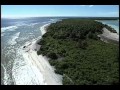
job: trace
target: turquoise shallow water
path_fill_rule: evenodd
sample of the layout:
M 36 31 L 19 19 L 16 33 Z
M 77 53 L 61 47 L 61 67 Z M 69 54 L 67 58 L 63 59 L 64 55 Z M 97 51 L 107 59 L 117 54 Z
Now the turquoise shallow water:
M 104 24 L 106 24 L 110 26 L 116 30 L 118 34 L 119 32 L 119 20 L 96 20 L 103 23 Z

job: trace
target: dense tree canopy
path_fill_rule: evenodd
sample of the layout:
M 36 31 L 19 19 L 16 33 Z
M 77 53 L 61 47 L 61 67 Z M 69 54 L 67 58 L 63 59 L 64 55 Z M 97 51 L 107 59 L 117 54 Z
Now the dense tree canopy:
M 97 22 L 93 20 L 70 19 L 65 19 L 52 24 L 47 28 L 47 33 L 44 34 L 43 37 L 39 43 L 41 46 L 40 50 L 36 53 L 41 54 L 42 54 L 50 58 L 50 60 L 49 61 L 52 66 L 55 66 L 55 72 L 59 74 L 63 75 L 63 84 L 66 85 L 101 85 L 118 84 L 119 80 L 119 70 L 118 57 L 119 59 L 118 52 L 118 45 L 115 45 L 111 43 L 107 43 L 100 41 L 97 35 L 102 33 L 102 29 L 105 25 L 99 22 Z

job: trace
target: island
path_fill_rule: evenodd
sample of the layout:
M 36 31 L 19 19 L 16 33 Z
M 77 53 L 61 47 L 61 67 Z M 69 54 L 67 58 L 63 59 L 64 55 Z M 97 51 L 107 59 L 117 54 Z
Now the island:
M 64 19 L 55 23 L 50 24 L 46 29 L 46 33 L 45 33 L 37 44 L 40 45 L 40 49 L 37 52 L 38 55 L 42 55 L 47 57 L 48 59 L 49 57 L 49 62 L 55 69 L 55 73 L 62 75 L 63 79 L 62 81 L 63 85 L 114 85 L 119 84 L 119 43 L 118 45 L 119 39 L 118 35 L 115 31 L 115 30 L 108 26 L 96 21 L 93 19 L 86 19 L 72 18 L 70 19 Z

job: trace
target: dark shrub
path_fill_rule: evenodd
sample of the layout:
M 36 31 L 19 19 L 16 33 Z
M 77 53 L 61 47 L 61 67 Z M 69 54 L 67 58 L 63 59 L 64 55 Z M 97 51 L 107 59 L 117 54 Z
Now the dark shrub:
M 56 54 L 57 53 L 48 53 L 48 57 L 52 59 L 57 59 L 58 58 Z

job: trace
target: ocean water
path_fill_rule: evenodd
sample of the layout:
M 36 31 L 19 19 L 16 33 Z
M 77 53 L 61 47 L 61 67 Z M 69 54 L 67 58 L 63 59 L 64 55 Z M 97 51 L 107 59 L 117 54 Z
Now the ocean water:
M 28 66 L 26 67 L 26 62 L 25 62 L 25 58 L 23 56 L 21 52 L 21 49 L 23 47 L 23 45 L 25 45 L 26 42 L 32 42 L 33 40 L 38 39 L 41 36 L 42 32 L 40 31 L 40 27 L 44 26 L 45 24 L 48 24 L 48 23 L 53 23 L 64 18 L 54 17 L 51 18 L 51 17 L 49 17 L 47 18 L 47 17 L 37 17 L 37 18 L 24 18 L 24 19 L 3 19 L 3 18 L 1 19 L 1 83 L 2 85 L 16 85 L 17 84 L 16 82 L 18 82 L 17 80 L 19 80 L 19 83 L 22 83 L 22 84 L 30 84 L 30 85 L 35 85 L 39 83 L 42 83 L 43 81 L 42 79 L 36 79 L 36 78 L 33 78 L 33 77 L 44 77 L 39 73 L 35 67 L 33 72 L 37 72 L 40 76 L 34 76 L 35 74 L 33 74 L 33 76 L 31 76 L 32 75 L 32 71 L 31 72 L 30 71 L 27 71 L 28 69 L 29 68 L 29 70 L 31 70 L 31 67 L 28 67 Z M 117 23 L 120 21 L 116 22 L 116 21 L 104 21 L 103 19 L 101 22 L 104 22 L 104 23 L 114 26 L 114 27 L 119 28 L 119 24 Z M 31 74 L 30 76 L 26 76 L 27 75 Z M 29 78 L 32 77 L 32 80 Z M 119 32 L 119 29 L 118 29 L 118 32 Z M 28 79 L 25 79 L 28 78 Z
M 119 32 L 119 20 L 96 20 L 102 22 L 104 24 L 106 24 L 110 26 L 116 30 L 118 34 Z
M 26 68 L 27 67 L 23 68 L 25 65 L 26 64 L 23 56 L 21 52 L 20 51 L 22 47 L 26 42 L 30 42 L 34 40 L 35 39 L 39 38 L 41 35 L 40 27 L 41 27 L 46 24 L 51 23 L 53 23 L 59 20 L 60 20 L 60 18 L 56 18 L 38 17 L 36 18 L 32 18 L 16 19 L 1 19 L 1 84 L 4 85 L 16 85 L 17 76 L 19 77 L 23 76 L 20 74 L 28 75 L 26 71 L 24 74 L 24 72 Z M 23 73 L 15 73 L 16 70 L 23 71 Z M 34 82 L 34 83 L 31 82 L 31 83 L 28 82 L 28 84 L 34 84 L 38 84 Z M 23 79 L 22 82 L 24 84 L 24 78 L 20 78 Z M 27 85 L 27 81 L 25 81 L 25 82 Z M 15 76 L 16 76 L 16 78 L 12 77 Z M 27 75 L 26 77 L 28 77 Z M 35 75 L 34 77 L 36 77 Z M 27 80 L 29 80 L 28 78 Z M 40 82 L 39 80 L 38 82 Z

